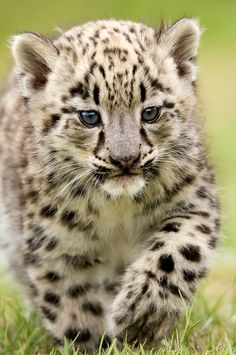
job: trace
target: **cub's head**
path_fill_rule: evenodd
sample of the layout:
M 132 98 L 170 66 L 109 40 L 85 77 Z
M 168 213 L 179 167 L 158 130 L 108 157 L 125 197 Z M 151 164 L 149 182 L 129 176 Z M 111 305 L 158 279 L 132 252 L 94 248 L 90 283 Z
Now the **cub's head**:
M 182 19 L 175 24 L 157 29 L 147 27 L 136 23 L 121 21 L 99 21 L 72 28 L 54 41 L 34 33 L 22 33 L 13 39 L 13 54 L 20 80 L 22 93 L 32 122 L 39 155 L 47 171 L 57 184 L 67 183 L 70 188 L 86 191 L 96 188 L 114 197 L 128 195 L 132 198 L 147 190 L 152 183 L 168 186 L 196 172 L 199 140 L 194 119 L 195 105 L 196 57 L 200 32 L 196 21 L 189 19 Z

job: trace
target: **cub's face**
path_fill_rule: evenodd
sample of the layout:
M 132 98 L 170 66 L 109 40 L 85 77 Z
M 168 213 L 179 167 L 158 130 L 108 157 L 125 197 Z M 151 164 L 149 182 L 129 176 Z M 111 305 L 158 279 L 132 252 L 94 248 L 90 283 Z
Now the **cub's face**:
M 192 159 L 197 139 L 192 117 L 195 104 L 194 85 L 196 77 L 195 59 L 199 38 L 199 28 L 193 20 L 183 19 L 172 26 L 157 30 L 129 22 L 104 21 L 92 22 L 66 32 L 54 42 L 32 33 L 27 33 L 17 36 L 13 43 L 13 52 L 18 70 L 21 75 L 22 94 L 25 98 L 38 142 L 38 151 L 42 160 L 57 183 L 65 183 L 70 184 L 71 189 L 91 190 L 96 188 L 114 197 L 128 195 L 132 198 L 137 197 L 155 180 L 159 182 L 173 180 L 182 174 L 190 174 L 194 166 Z

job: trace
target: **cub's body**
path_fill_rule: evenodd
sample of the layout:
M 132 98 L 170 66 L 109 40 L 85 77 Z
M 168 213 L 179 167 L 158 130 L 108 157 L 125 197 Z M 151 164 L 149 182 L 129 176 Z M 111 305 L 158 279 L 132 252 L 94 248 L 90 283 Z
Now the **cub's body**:
M 136 23 L 117 21 L 96 21 L 74 28 L 66 32 L 53 42 L 30 32 L 20 35 L 13 40 L 13 53 L 16 64 L 0 103 L 0 163 L 2 219 L 4 223 L 4 246 L 10 265 L 17 278 L 24 286 L 29 298 L 44 320 L 46 326 L 59 345 L 65 336 L 72 341 L 77 336 L 75 343 L 91 351 L 97 348 L 104 335 L 104 346 L 115 336 L 121 341 L 127 336 L 131 343 L 137 341 L 152 346 L 169 334 L 184 311 L 183 299 L 190 303 L 199 279 L 205 274 L 212 251 L 215 247 L 219 228 L 219 214 L 213 174 L 209 166 L 199 130 L 197 103 L 195 90 L 196 70 L 195 58 L 199 39 L 199 28 L 193 20 L 184 19 L 171 26 L 157 30 Z

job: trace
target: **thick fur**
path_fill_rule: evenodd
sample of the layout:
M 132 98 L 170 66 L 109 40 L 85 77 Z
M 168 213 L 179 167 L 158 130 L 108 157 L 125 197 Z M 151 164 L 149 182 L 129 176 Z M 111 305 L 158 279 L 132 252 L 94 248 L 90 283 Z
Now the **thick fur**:
M 60 345 L 65 335 L 71 341 L 77 336 L 75 343 L 91 352 L 95 351 L 104 335 L 104 347 L 114 336 L 121 342 L 126 336 L 130 343 L 144 343 L 149 347 L 170 334 L 184 311 L 184 303 L 190 304 L 199 281 L 205 274 L 218 237 L 219 227 L 219 210 L 213 172 L 208 163 L 200 132 L 195 82 L 197 73 L 195 57 L 197 53 L 200 32 L 196 20 L 182 19 L 173 25 L 155 29 L 136 23 L 121 21 L 99 21 L 72 28 L 53 41 L 33 33 L 24 33 L 15 37 L 12 46 L 16 64 L 0 102 L 0 158 L 1 198 L 6 228 L 5 252 L 17 279 L 24 287 L 33 306 L 37 309 L 50 333 Z M 98 110 L 102 118 L 100 125 L 89 129 L 80 122 L 79 111 Z M 149 106 L 158 106 L 161 111 L 159 119 L 154 123 L 146 123 L 141 120 L 142 111 Z

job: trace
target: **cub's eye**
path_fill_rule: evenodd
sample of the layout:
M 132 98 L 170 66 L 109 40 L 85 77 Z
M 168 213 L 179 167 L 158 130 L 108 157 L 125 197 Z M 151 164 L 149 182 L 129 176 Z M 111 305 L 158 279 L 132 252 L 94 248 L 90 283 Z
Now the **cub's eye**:
M 99 113 L 97 111 L 93 110 L 89 110 L 85 111 L 80 111 L 79 114 L 81 122 L 86 126 L 91 128 L 97 126 L 101 122 L 101 118 Z
M 142 115 L 142 120 L 147 123 L 151 123 L 149 124 L 156 122 L 156 121 L 160 116 L 161 112 L 161 108 L 160 107 L 152 106 L 143 110 Z

